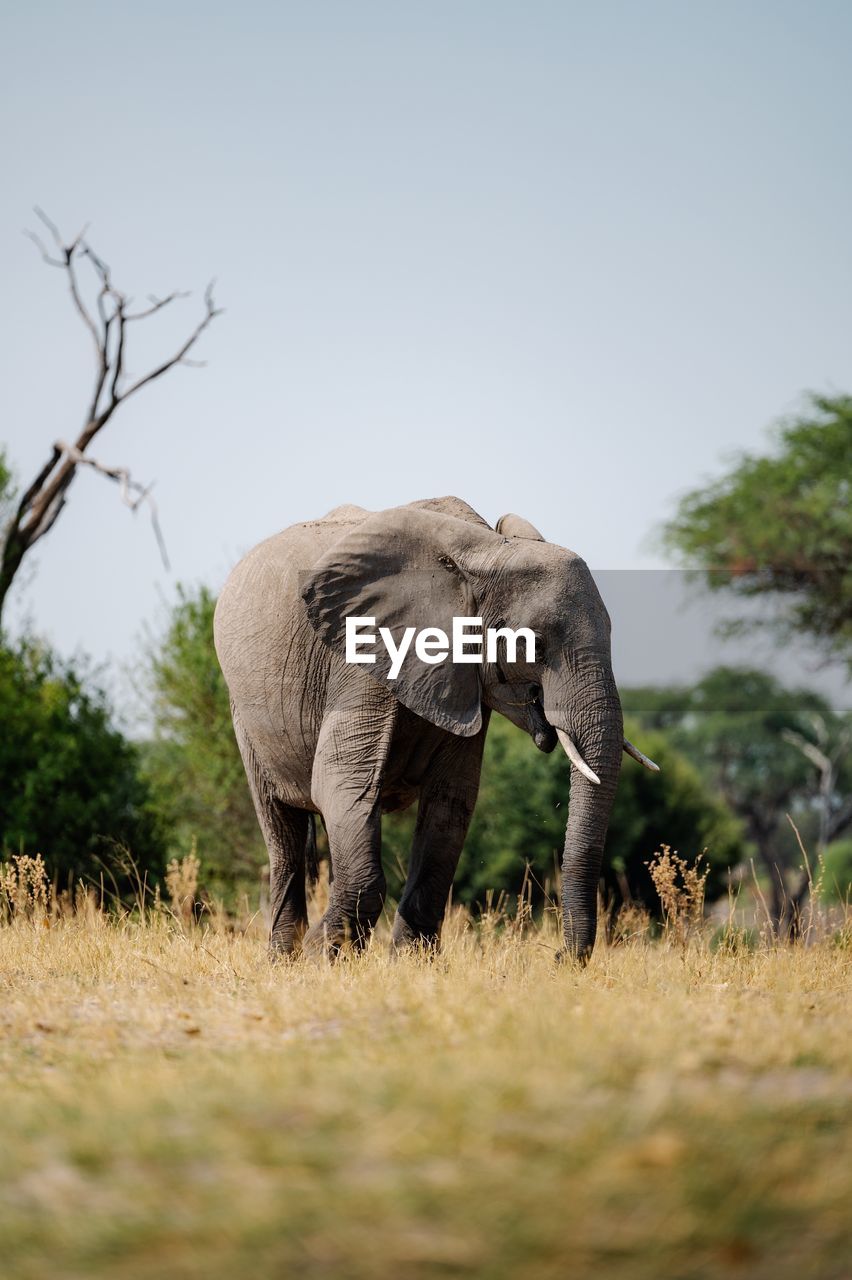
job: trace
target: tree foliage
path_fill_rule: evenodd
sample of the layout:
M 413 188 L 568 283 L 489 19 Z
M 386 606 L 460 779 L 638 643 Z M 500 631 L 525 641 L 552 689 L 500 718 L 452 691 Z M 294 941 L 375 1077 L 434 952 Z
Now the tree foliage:
M 847 904 L 852 902 L 852 836 L 832 843 L 826 850 L 819 876 L 820 894 L 824 901 Z
M 454 885 L 454 897 L 466 903 L 483 903 L 489 890 L 519 893 L 528 864 L 538 887 L 539 899 L 548 883 L 552 894 L 563 849 L 568 811 L 569 767 L 561 750 L 546 756 L 536 750 L 527 736 L 499 716 L 493 716 L 488 733 L 479 798 Z M 726 805 L 713 795 L 695 770 L 659 732 L 645 735 L 641 741 L 663 768 L 663 776 L 652 775 L 629 760 L 624 761 L 606 844 L 604 881 L 613 899 L 632 898 L 654 909 L 658 902 L 645 864 L 663 842 L 679 849 L 689 862 L 706 850 L 711 872 L 707 896 L 724 891 L 727 870 L 743 852 L 738 827 Z M 383 824 L 384 858 L 392 889 L 399 890 L 414 823 L 414 812 L 388 815 Z
M 204 587 L 196 591 L 181 590 L 161 643 L 150 652 L 150 680 L 154 695 L 155 736 L 146 753 L 146 770 L 161 820 L 175 832 L 173 853 L 187 852 L 196 838 L 207 885 L 227 894 L 241 883 L 255 884 L 266 857 L 231 724 L 228 693 L 213 647 L 214 595 Z M 479 800 L 455 881 L 454 894 L 465 903 L 483 902 L 489 890 L 519 892 L 528 862 L 540 886 L 554 883 L 554 870 L 562 856 L 568 808 L 569 767 L 561 750 L 547 757 L 536 750 L 527 736 L 499 716 L 493 716 L 487 740 Z M 627 894 L 653 907 L 657 901 L 644 863 L 664 841 L 692 860 L 706 848 L 711 868 L 709 894 L 724 890 L 727 869 L 742 853 L 739 829 L 724 801 L 715 796 L 697 771 L 660 732 L 644 735 L 641 740 L 663 767 L 663 776 L 652 775 L 625 758 L 607 845 L 606 880 L 613 895 Z M 417 814 L 415 808 L 386 816 L 383 822 L 383 856 L 391 895 L 400 893 Z M 319 848 L 326 844 L 320 829 Z
M 154 737 L 145 750 L 144 767 L 160 820 L 172 833 L 172 853 L 187 853 L 196 841 L 208 887 L 227 894 L 246 881 L 255 888 L 266 854 L 232 727 L 228 691 L 213 646 L 214 595 L 204 586 L 194 592 L 180 587 L 163 640 L 149 651 L 148 674 L 153 703 Z
M 744 857 L 743 829 L 727 801 L 662 731 L 652 731 L 629 719 L 625 723 L 628 738 L 641 742 L 643 748 L 661 767 L 660 775 L 653 775 L 625 757 L 605 848 L 605 881 L 616 898 L 628 898 L 658 910 L 658 897 L 648 867 L 649 858 L 666 843 L 691 865 L 700 854 L 708 872 L 705 895 L 709 902 L 728 890 L 730 869 Z
M 783 637 L 795 632 L 814 639 L 827 654 L 841 657 L 852 668 L 852 396 L 810 396 L 806 413 L 776 428 L 777 451 L 770 457 L 743 456 L 723 478 L 682 498 L 676 516 L 664 529 L 664 543 L 690 566 L 698 566 L 708 587 L 728 590 L 740 598 L 763 597 L 782 608 L 768 621 Z
M 159 829 L 149 807 L 149 793 L 138 773 L 138 749 L 115 727 L 105 695 L 73 664 L 61 663 L 45 645 L 25 639 L 12 647 L 0 647 L 0 842 L 4 858 L 16 853 L 42 854 L 51 873 L 64 880 L 70 875 L 97 879 L 104 863 L 116 865 L 116 845 L 129 853 L 140 870 L 157 872 L 161 866 Z
M 748 837 L 769 875 L 774 915 L 781 921 L 787 906 L 800 897 L 807 883 L 790 884 L 788 872 L 801 863 L 801 854 L 785 814 L 798 813 L 805 835 L 812 839 L 817 829 L 818 776 L 814 764 L 795 742 L 816 743 L 820 723 L 836 736 L 846 731 L 846 719 L 834 712 L 821 696 L 809 690 L 789 690 L 765 672 L 720 666 L 693 686 L 631 689 L 624 692 L 625 706 L 644 726 L 661 730 L 741 819 Z M 826 801 L 840 820 L 848 812 L 845 801 L 852 783 L 848 758 L 835 775 L 835 791 Z

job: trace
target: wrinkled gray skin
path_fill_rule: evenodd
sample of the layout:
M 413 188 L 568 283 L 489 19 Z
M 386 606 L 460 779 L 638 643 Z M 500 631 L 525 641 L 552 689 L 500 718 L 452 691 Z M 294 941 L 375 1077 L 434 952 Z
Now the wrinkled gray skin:
M 380 914 L 386 892 L 380 853 L 380 814 L 420 801 L 407 879 L 392 931 L 396 945 L 437 942 L 451 884 L 475 805 L 486 730 L 491 710 L 502 714 L 528 733 L 543 752 L 554 750 L 557 727 L 568 733 L 601 783 L 596 787 L 573 767 L 562 873 L 562 903 L 565 952 L 583 962 L 591 953 L 596 933 L 596 897 L 603 847 L 622 756 L 622 712 L 611 669 L 609 618 L 586 563 L 572 552 L 544 541 L 531 524 L 516 516 L 503 516 L 495 531 L 460 499 L 443 497 L 371 514 L 358 507 L 339 507 L 322 519 L 293 526 L 256 547 L 233 570 L 220 596 L 215 617 L 215 645 L 231 696 L 235 730 L 271 862 L 272 951 L 334 952 L 347 936 L 357 945 L 366 939 Z M 537 635 L 536 662 L 481 664 L 424 664 L 410 650 L 397 680 L 387 681 L 388 662 L 379 641 L 375 666 L 344 663 L 345 616 L 373 616 L 399 639 L 404 626 L 438 626 L 451 635 L 453 616 L 482 616 L 484 626 L 532 627 Z M 329 835 L 333 875 L 329 906 L 322 920 L 307 929 L 305 863 L 313 813 L 319 812 Z

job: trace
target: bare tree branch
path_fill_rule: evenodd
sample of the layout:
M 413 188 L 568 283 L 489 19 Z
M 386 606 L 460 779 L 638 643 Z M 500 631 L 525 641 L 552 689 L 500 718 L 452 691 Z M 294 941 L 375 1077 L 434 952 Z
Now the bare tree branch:
M 195 344 L 212 321 L 223 312 L 223 308 L 216 308 L 212 292 L 215 281 L 211 281 L 205 292 L 206 315 L 189 338 L 182 346 L 177 353 L 152 371 L 139 379 L 133 384 L 119 398 L 124 401 L 144 386 L 158 378 L 174 366 L 182 362 L 185 356 Z
M 174 302 L 191 296 L 176 290 L 164 296 L 148 295 L 149 307 L 131 313 L 131 300 L 113 285 L 110 268 L 85 239 L 86 226 L 67 244 L 50 218 L 37 206 L 35 212 L 56 246 L 56 256 L 48 250 L 41 238 L 33 231 L 25 232 L 48 265 L 65 270 L 73 305 L 95 343 L 96 373 L 82 428 L 73 444 L 58 443 L 50 457 L 25 491 L 0 541 L 0 610 L 23 557 L 31 547 L 52 529 L 66 501 L 67 491 L 80 465 L 87 465 L 121 484 L 122 499 L 135 511 L 143 501 L 148 504 L 163 563 L 168 567 L 168 559 L 150 486 L 146 488 L 133 481 L 125 468 L 108 468 L 85 455 L 86 449 L 125 400 L 179 364 L 196 367 L 203 363 L 186 357 L 222 309 L 215 306 L 212 281 L 204 294 L 204 315 L 177 352 L 122 390 L 127 354 L 127 323 L 149 318 Z M 88 260 L 96 280 L 95 314 L 86 306 L 75 267 L 81 258 Z
M 821 716 L 815 715 L 811 717 L 818 743 L 814 743 L 798 732 L 788 729 L 782 730 L 782 737 L 801 752 L 816 768 L 819 781 L 817 798 L 819 819 L 817 855 L 822 857 L 829 842 L 846 823 L 846 806 L 841 806 L 839 813 L 835 807 L 838 767 L 852 746 L 852 727 L 848 726 L 836 733 L 833 741 L 829 728 Z
M 34 211 L 39 219 L 50 231 L 55 243 L 64 256 L 65 250 L 65 246 L 58 228 L 39 206 L 35 206 Z
M 31 230 L 25 229 L 23 234 L 35 244 L 39 251 L 43 260 L 48 264 L 57 267 L 64 268 L 66 265 L 65 261 L 51 257 L 39 236 Z
M 125 324 L 124 301 L 119 299 L 116 303 L 115 319 L 118 325 L 118 333 L 114 357 L 112 375 L 109 394 L 111 402 L 117 404 L 119 399 L 118 387 L 123 371 L 125 336 Z
M 22 517 L 54 467 L 60 456 L 60 451 L 54 447 L 51 457 L 22 496 L 19 502 L 17 510 L 17 518 Z
M 840 808 L 832 815 L 829 823 L 828 836 L 829 842 L 844 833 L 847 828 L 852 824 L 852 798 L 840 806 Z
M 123 467 L 109 467 L 82 452 L 74 446 L 62 441 L 56 441 L 55 448 L 68 456 L 75 464 L 88 466 L 102 475 L 119 483 L 121 500 L 135 513 L 144 501 L 149 507 L 153 527 L 165 569 L 170 570 L 170 564 L 158 517 L 158 509 L 151 492 L 153 485 L 144 486 L 133 480 L 128 469 Z M 134 499 L 133 492 L 138 495 Z
M 108 292 L 112 291 L 111 275 L 109 267 L 92 249 L 87 242 L 80 240 L 80 245 L 82 254 L 88 257 L 101 280 L 103 288 Z
M 164 298 L 160 299 L 153 295 L 149 295 L 149 301 L 152 305 L 145 310 L 135 313 L 126 314 L 124 319 L 128 322 L 147 318 L 176 300 L 186 298 L 192 295 L 188 292 L 175 291 Z
M 37 205 L 34 210 L 37 216 L 50 231 L 62 257 L 61 261 L 50 259 L 46 254 L 42 254 L 51 265 L 63 267 L 67 271 L 72 299 L 77 310 L 90 332 L 95 343 L 96 351 L 100 354 L 100 340 L 95 322 L 82 301 L 73 262 L 74 257 L 82 242 L 86 227 L 66 246 L 63 242 L 57 227 Z M 31 236 L 38 243 L 37 237 Z
M 62 490 L 44 511 L 39 523 L 28 537 L 26 549 L 30 549 L 51 530 L 64 506 L 66 501 L 66 494 Z

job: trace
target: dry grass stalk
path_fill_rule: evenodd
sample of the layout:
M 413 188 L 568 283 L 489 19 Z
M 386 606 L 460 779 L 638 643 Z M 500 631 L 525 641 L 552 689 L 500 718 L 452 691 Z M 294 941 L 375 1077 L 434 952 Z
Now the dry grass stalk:
M 26 855 L 16 855 L 8 862 L 0 864 L 0 911 L 5 922 L 10 923 L 13 919 L 47 923 L 51 889 L 42 855 L 38 854 L 34 857 Z
M 622 904 L 610 928 L 609 940 L 612 946 L 647 942 L 650 931 L 651 919 L 649 911 L 645 907 L 633 902 Z
M 683 950 L 654 942 L 636 909 L 621 916 L 628 945 L 598 947 L 586 970 L 553 963 L 562 936 L 552 912 L 513 927 L 515 902 L 501 918 L 495 901 L 483 924 L 458 905 L 448 912 L 440 953 L 391 956 L 386 923 L 367 951 L 333 964 L 269 964 L 262 932 L 220 931 L 212 917 L 176 930 L 171 907 L 119 913 L 81 892 L 75 913 L 59 914 L 50 930 L 21 919 L 0 930 L 0 970 L 4 978 L 0 1066 L 6 1087 L 0 1117 L 0 1247 L 3 1276 L 138 1280 L 165 1273 L 218 1280 L 253 1273 L 376 1280 L 403 1275 L 543 1279 L 601 1273 L 614 1280 L 713 1280 L 728 1272 L 783 1280 L 848 1274 L 852 1185 L 848 1060 L 852 950 L 837 930 L 806 948 L 777 942 L 736 952 L 714 948 L 698 929 Z M 34 870 L 14 868 L 13 897 L 31 905 Z M 697 920 L 696 890 L 680 913 Z M 687 889 L 675 864 L 678 905 Z
M 667 845 L 662 845 L 649 862 L 649 870 L 663 910 L 666 936 L 683 948 L 695 933 L 703 922 L 705 890 L 709 867 L 701 868 L 701 854 L 692 865 Z
M 179 860 L 174 857 L 168 864 L 165 874 L 165 881 L 171 909 L 175 916 L 182 924 L 187 925 L 193 922 L 199 881 L 200 862 L 193 843 L 193 851 Z

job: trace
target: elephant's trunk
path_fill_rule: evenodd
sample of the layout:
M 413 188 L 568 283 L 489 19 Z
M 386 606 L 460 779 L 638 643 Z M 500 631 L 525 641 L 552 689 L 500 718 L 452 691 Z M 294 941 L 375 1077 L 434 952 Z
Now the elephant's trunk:
M 566 953 L 583 963 L 589 958 L 595 941 L 597 922 L 597 893 L 605 839 L 623 753 L 623 727 L 621 707 L 608 656 L 589 652 L 583 655 L 571 654 L 569 663 L 544 684 L 545 713 L 549 722 L 568 733 L 584 761 L 599 781 L 597 786 L 572 765 L 571 772 L 569 811 L 562 867 L 562 915 Z

